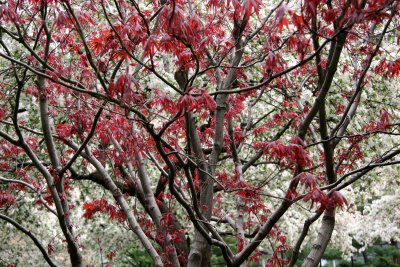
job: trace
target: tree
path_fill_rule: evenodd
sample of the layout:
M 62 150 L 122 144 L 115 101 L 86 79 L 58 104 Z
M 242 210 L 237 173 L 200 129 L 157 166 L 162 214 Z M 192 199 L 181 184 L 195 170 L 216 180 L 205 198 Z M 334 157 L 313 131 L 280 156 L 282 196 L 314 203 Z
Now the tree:
M 1 123 L 1 219 L 11 223 L 35 242 L 49 265 L 57 265 L 51 254 L 53 248 L 44 249 L 39 236 L 33 236 L 28 224 L 11 219 L 24 196 L 34 193 L 38 204 L 57 218 L 71 266 L 83 266 L 81 235 L 88 230 L 78 226 L 77 210 L 84 210 L 83 217 L 89 220 L 102 213 L 131 230 L 157 266 L 210 266 L 211 246 L 220 249 L 227 266 L 244 266 L 251 261 L 257 261 L 264 252 L 269 255 L 267 266 L 294 265 L 311 224 L 322 218 L 312 249 L 302 266 L 316 266 L 321 258 L 335 226 L 336 207 L 345 208 L 347 201 L 341 191 L 367 176 L 374 169 L 399 163 L 397 108 L 395 96 L 380 102 L 380 95 L 394 93 L 383 81 L 392 80 L 399 74 L 399 53 L 395 47 L 399 40 L 399 3 L 395 0 L 364 0 L 338 1 L 334 0 L 274 1 L 247 0 L 241 1 L 168 1 L 40 0 L 20 1 L 11 0 L 1 3 L 0 9 Z M 304 226 L 293 247 L 286 243 L 285 229 L 280 229 L 286 213 L 294 210 L 306 216 Z M 96 192 L 99 186 L 109 192 L 74 206 L 77 195 L 84 193 L 83 187 Z M 234 236 L 237 244 L 232 247 L 225 236 Z M 378 145 L 382 137 L 387 141 Z

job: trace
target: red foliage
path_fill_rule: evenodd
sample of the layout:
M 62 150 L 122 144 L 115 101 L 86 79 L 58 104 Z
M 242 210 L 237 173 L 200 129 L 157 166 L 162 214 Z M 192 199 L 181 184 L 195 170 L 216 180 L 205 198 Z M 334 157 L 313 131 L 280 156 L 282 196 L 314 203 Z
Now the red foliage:
M 334 191 L 329 197 L 329 203 L 328 207 L 335 207 L 336 205 L 340 207 L 340 208 L 344 208 L 344 206 L 348 206 L 348 203 L 346 199 L 340 192 L 336 191 Z
M 269 142 L 255 142 L 254 145 L 255 148 L 262 148 L 267 156 L 269 160 L 278 160 L 282 166 L 292 168 L 298 165 L 304 167 L 313 165 L 313 162 L 308 153 L 303 147 L 303 143 L 297 145 L 297 139 L 293 139 L 291 144 L 287 145 L 282 144 L 279 139 L 275 141 Z
M 311 174 L 306 172 L 302 172 L 294 178 L 294 180 L 296 183 L 297 184 L 299 182 L 305 185 L 310 189 L 313 189 L 316 185 L 316 180 L 315 176 Z
M 0 190 L 0 208 L 1 208 L 16 204 L 16 200 L 9 192 Z
M 106 255 L 107 259 L 111 260 L 116 256 L 116 252 L 113 250 L 111 251 Z
M 195 97 L 190 94 L 186 94 L 182 96 L 181 96 L 179 100 L 178 101 L 178 106 L 179 110 L 184 111 L 186 112 L 191 111 L 196 108 L 196 106 L 197 102 Z
M 277 202 L 269 202 L 273 196 L 286 207 L 301 200 L 317 203 L 321 210 L 347 206 L 346 198 L 338 192 L 329 193 L 320 189 L 326 186 L 327 160 L 332 161 L 337 176 L 348 173 L 366 164 L 381 163 L 382 155 L 369 150 L 369 137 L 375 134 L 385 134 L 394 128 L 397 118 L 387 99 L 375 101 L 373 83 L 382 79 L 397 77 L 400 73 L 399 51 L 393 51 L 392 46 L 396 41 L 391 35 L 383 36 L 379 50 L 376 45 L 387 22 L 392 20 L 388 32 L 393 35 L 399 12 L 398 1 L 344 1 L 304 0 L 294 3 L 253 0 L 237 0 L 196 2 L 182 0 L 168 1 L 73 1 L 39 0 L 22 1 L 10 0 L 0 4 L 1 33 L 5 41 L 1 50 L 0 91 L 0 172 L 33 186 L 4 182 L 0 189 L 0 208 L 17 208 L 15 194 L 40 193 L 48 205 L 62 209 L 70 220 L 68 207 L 74 210 L 72 190 L 81 186 L 81 178 L 106 186 L 114 183 L 124 194 L 125 205 L 110 202 L 116 192 L 104 193 L 104 197 L 83 203 L 84 218 L 92 220 L 97 213 L 107 214 L 111 220 L 125 221 L 125 212 L 121 207 L 133 209 L 141 228 L 166 265 L 170 264 L 170 256 L 176 252 L 183 266 L 190 251 L 180 252 L 187 229 L 204 219 L 197 212 L 219 217 L 233 226 L 240 217 L 246 229 L 259 229 L 270 220 Z M 260 232 L 262 239 L 269 237 L 274 250 L 266 266 L 287 264 L 282 255 L 288 250 L 285 236 L 276 225 L 268 233 Z M 356 116 L 344 114 L 350 101 L 358 90 L 374 105 L 381 105 L 376 111 Z M 258 261 L 262 253 L 254 248 L 249 238 L 240 236 L 235 249 L 239 252 L 250 248 L 251 260 Z M 77 150 L 86 139 L 93 126 L 95 133 L 78 156 L 71 161 Z M 179 67 L 188 75 L 183 87 L 174 74 Z M 202 222 L 220 231 L 222 222 Z M 346 126 L 345 136 L 338 138 L 336 130 Z M 78 238 L 65 234 L 69 246 Z M 277 188 L 286 192 L 277 197 L 272 194 Z M 117 255 L 114 250 L 106 255 L 110 261 Z M 92 120 L 101 107 L 103 111 L 96 122 Z M 213 246 L 219 237 L 211 232 Z M 48 254 L 54 251 L 53 244 L 48 244 Z M 232 227 L 235 236 L 242 230 Z M 46 111 L 37 117 L 38 108 Z M 351 80 L 348 86 L 343 74 Z M 353 104 L 365 105 L 365 100 Z
M 87 219 L 92 219 L 95 213 L 99 212 L 104 213 L 108 213 L 110 217 L 110 219 L 115 220 L 117 220 L 121 222 L 125 221 L 125 214 L 120 210 L 113 205 L 108 203 L 108 201 L 104 199 L 96 199 L 92 201 L 84 203 L 83 207 L 84 211 L 83 217 Z
M 71 125 L 65 124 L 59 123 L 61 124 L 58 124 L 56 129 L 57 135 L 58 135 L 60 139 L 67 139 L 72 135 L 74 131 L 73 132 L 73 127 Z
M 319 189 L 315 187 L 311 189 L 311 191 L 304 196 L 303 200 L 306 201 L 312 201 L 312 203 L 319 203 L 321 204 L 320 209 L 324 210 L 327 206 L 329 204 L 329 200 L 327 196 Z
M 50 243 L 48 243 L 47 249 L 47 253 L 50 255 L 52 255 L 55 250 L 54 244 Z

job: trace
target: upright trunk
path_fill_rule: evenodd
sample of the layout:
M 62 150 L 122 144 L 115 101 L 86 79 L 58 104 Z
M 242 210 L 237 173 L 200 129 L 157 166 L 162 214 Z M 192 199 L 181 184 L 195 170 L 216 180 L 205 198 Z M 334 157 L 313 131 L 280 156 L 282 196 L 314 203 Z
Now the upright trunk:
M 68 200 L 65 193 L 64 186 L 64 181 L 63 177 L 59 177 L 58 173 L 62 169 L 61 166 L 58 153 L 52 136 L 51 127 L 51 121 L 49 114 L 47 99 L 47 96 L 44 89 L 44 78 L 39 76 L 37 80 L 37 84 L 40 96 L 39 98 L 40 116 L 44 138 L 49 157 L 55 172 L 55 174 L 51 182 L 48 182 L 48 186 L 52 188 L 53 186 L 53 191 L 52 196 L 54 201 L 60 201 L 62 212 L 57 208 L 57 213 L 61 228 L 67 241 L 70 258 L 72 266 L 77 267 L 82 266 L 82 258 L 76 238 L 73 229 L 73 225 L 70 219 L 70 212 Z
M 198 171 L 200 179 L 200 192 L 199 203 L 194 203 L 194 205 L 198 205 L 203 216 L 208 220 L 210 220 L 212 212 L 213 194 L 213 181 L 209 174 L 212 175 L 210 166 L 207 162 L 201 148 L 201 144 L 197 132 L 192 114 L 188 113 L 186 122 L 189 130 L 189 136 L 191 141 L 191 145 L 196 161 L 196 163 L 199 167 Z M 197 229 L 195 231 L 194 240 L 191 246 L 188 261 L 188 267 L 210 266 L 211 249 L 207 241 Z
M 129 205 L 125 199 L 120 189 L 116 185 L 101 163 L 96 159 L 90 151 L 86 148 L 85 154 L 81 155 L 87 160 L 94 166 L 101 176 L 102 183 L 112 194 L 114 198 L 123 212 L 127 219 L 127 222 L 130 228 L 136 235 L 148 253 L 154 261 L 154 266 L 160 267 L 165 266 L 159 254 L 154 247 L 146 235 L 137 221 L 135 216 Z M 77 150 L 78 146 L 74 144 L 70 143 L 75 150 Z
M 163 233 L 165 241 L 168 247 L 172 249 L 168 256 L 171 262 L 172 266 L 176 267 L 180 266 L 176 250 L 174 244 L 173 244 L 171 235 L 163 227 L 161 222 L 162 216 L 161 212 L 157 204 L 153 193 L 151 189 L 150 180 L 144 165 L 144 161 L 142 157 L 139 152 L 136 152 L 135 158 L 138 164 L 138 168 L 137 166 L 139 176 L 145 196 L 145 204 L 146 204 L 150 214 L 153 219 L 156 226 L 159 230 Z
M 128 169 L 128 174 L 130 178 L 133 183 L 137 184 L 137 190 L 142 192 L 144 202 L 142 203 L 145 207 L 156 226 L 158 230 L 164 234 L 164 238 L 167 246 L 165 249 L 168 247 L 173 249 L 171 253 L 168 256 L 171 262 L 172 266 L 179 267 L 179 262 L 176 249 L 172 241 L 171 235 L 164 229 L 161 223 L 162 214 L 160 209 L 156 202 L 154 195 L 151 188 L 150 179 L 146 170 L 144 160 L 140 152 L 136 152 L 135 157 L 137 164 L 137 170 L 140 183 L 134 177 L 134 168 L 131 162 L 128 161 L 126 164 Z M 118 142 L 112 135 L 111 131 L 109 131 L 111 138 L 112 142 L 117 149 L 122 153 L 124 152 L 121 146 Z
M 318 232 L 318 235 L 316 240 L 312 247 L 311 251 L 303 263 L 302 267 L 317 267 L 330 240 L 334 229 L 335 223 L 335 208 L 330 210 L 326 210 L 322 219 L 322 222 Z
M 213 202 L 213 180 L 218 162 L 219 156 L 222 150 L 224 143 L 225 115 L 228 110 L 228 105 L 226 101 L 228 96 L 227 94 L 218 94 L 216 100 L 217 107 L 214 118 L 215 120 L 213 147 L 211 154 L 209 157 L 208 162 L 204 160 L 202 148 L 193 119 L 189 119 L 189 135 L 196 158 L 198 158 L 202 168 L 208 172 L 205 173 L 199 170 L 199 174 L 201 182 L 199 205 L 203 209 L 203 214 L 206 219 L 210 220 L 212 212 Z M 211 248 L 202 234 L 196 231 L 189 255 L 188 267 L 210 266 Z M 223 82 L 219 87 L 219 90 L 229 90 L 232 86 L 232 84 L 236 77 L 237 68 L 231 68 Z M 238 37 L 236 43 L 235 52 L 232 59 L 232 66 L 238 66 L 241 60 L 243 53 L 242 47 L 243 43 Z

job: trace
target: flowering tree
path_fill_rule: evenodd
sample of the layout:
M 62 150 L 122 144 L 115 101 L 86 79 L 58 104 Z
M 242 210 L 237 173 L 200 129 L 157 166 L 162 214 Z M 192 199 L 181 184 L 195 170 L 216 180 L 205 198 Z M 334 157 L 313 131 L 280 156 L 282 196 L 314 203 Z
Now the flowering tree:
M 294 265 L 311 224 L 322 218 L 312 249 L 303 266 L 317 266 L 334 230 L 336 206 L 344 208 L 347 202 L 341 190 L 350 186 L 377 168 L 398 163 L 397 156 L 400 152 L 395 137 L 398 133 L 396 97 L 380 99 L 391 92 L 384 82 L 399 75 L 400 60 L 398 56 L 399 3 L 395 0 L 341 0 L 268 1 L 254 0 L 210 1 L 56 0 L 9 0 L 0 4 L 1 127 L 0 136 L 1 162 L 0 219 L 7 221 L 33 240 L 49 265 L 56 266 L 57 262 L 50 256 L 54 249 L 50 244 L 45 250 L 41 240 L 30 231 L 29 226 L 12 218 L 13 211 L 19 209 L 21 196 L 33 193 L 39 206 L 57 219 L 72 266 L 84 266 L 82 235 L 87 231 L 77 220 L 76 211 L 83 210 L 82 218 L 93 219 L 100 213 L 108 214 L 111 223 L 120 223 L 130 229 L 157 266 L 210 266 L 211 246 L 219 247 L 227 266 L 245 266 L 247 261 L 257 261 L 264 252 L 269 255 L 267 266 Z M 309 218 L 300 219 L 304 226 L 292 247 L 287 245 L 284 229 L 280 229 L 285 213 L 299 210 Z M 107 190 L 108 194 L 89 199 L 82 205 L 72 205 L 87 181 L 95 191 L 98 185 Z M 237 242 L 234 248 L 227 242 L 226 235 L 233 236 Z M 387 142 L 376 145 L 383 136 Z

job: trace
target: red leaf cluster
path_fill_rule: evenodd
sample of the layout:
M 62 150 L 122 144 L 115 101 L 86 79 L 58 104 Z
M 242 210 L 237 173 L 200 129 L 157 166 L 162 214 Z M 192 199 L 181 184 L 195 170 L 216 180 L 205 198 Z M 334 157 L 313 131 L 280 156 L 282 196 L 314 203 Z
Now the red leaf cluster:
M 309 192 L 304 195 L 303 198 L 304 201 L 310 201 L 313 203 L 320 203 L 320 209 L 324 210 L 325 209 L 329 209 L 333 208 L 337 205 L 342 208 L 349 203 L 347 201 L 341 193 L 337 191 L 334 192 L 328 196 L 317 187 L 316 178 L 315 176 L 311 174 L 306 172 L 302 172 L 293 179 L 293 181 L 296 185 L 299 183 L 306 185 L 304 186 L 309 189 Z M 293 200 L 297 198 L 297 192 L 295 188 L 289 189 L 287 195 L 288 199 Z
M 83 207 L 84 211 L 83 217 L 87 219 L 92 219 L 95 213 L 99 212 L 104 213 L 108 213 L 110 217 L 110 219 L 115 219 L 121 222 L 125 221 L 125 214 L 119 209 L 113 205 L 108 203 L 107 200 L 103 199 L 96 199 L 92 201 L 84 203 Z
M 0 190 L 0 208 L 1 208 L 12 205 L 16 204 L 16 200 L 10 193 L 6 191 Z
M 74 133 L 74 129 L 73 126 L 69 125 L 70 124 L 59 123 L 56 128 L 56 132 L 59 138 L 62 139 L 67 139 Z
M 344 208 L 344 206 L 348 206 L 348 202 L 344 196 L 339 192 L 337 191 L 335 191 L 330 195 L 329 199 L 329 203 L 328 208 L 332 208 L 336 206 L 336 205 L 340 207 L 340 208 Z
M 52 255 L 55 250 L 54 244 L 52 243 L 48 243 L 47 247 L 47 251 L 49 255 Z
M 200 96 L 194 96 L 190 93 L 187 93 L 180 97 L 178 101 L 177 106 L 179 110 L 187 112 L 190 111 L 195 111 L 195 110 L 199 111 L 203 109 L 211 111 L 214 111 L 216 108 L 216 104 L 213 98 L 209 95 L 207 91 L 203 90 L 200 90 Z M 191 90 L 191 87 L 187 89 Z
M 289 145 L 285 145 L 280 142 L 280 140 L 269 142 L 257 142 L 254 144 L 255 148 L 262 148 L 267 156 L 269 160 L 278 160 L 281 165 L 287 167 L 292 168 L 296 166 L 306 167 L 307 166 L 312 166 L 313 162 L 307 151 L 304 148 L 302 144 L 296 144 L 297 141 L 293 141 Z
M 116 255 L 116 254 L 115 250 L 110 251 L 107 255 L 106 254 L 107 259 L 112 260 Z

